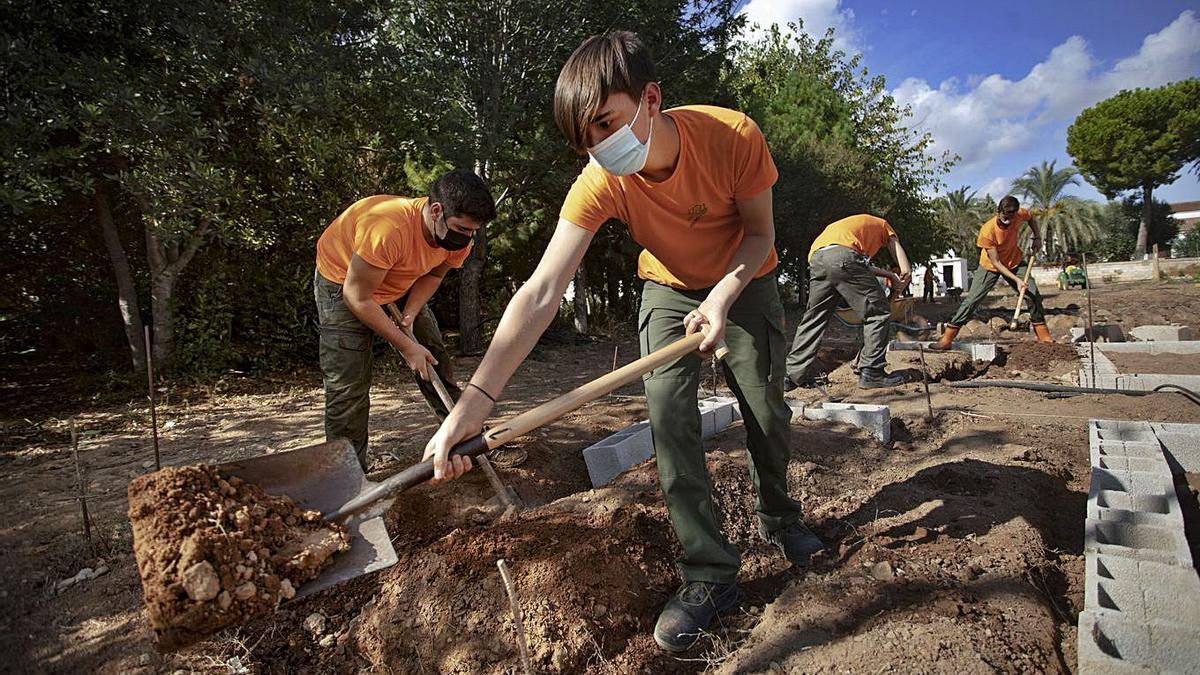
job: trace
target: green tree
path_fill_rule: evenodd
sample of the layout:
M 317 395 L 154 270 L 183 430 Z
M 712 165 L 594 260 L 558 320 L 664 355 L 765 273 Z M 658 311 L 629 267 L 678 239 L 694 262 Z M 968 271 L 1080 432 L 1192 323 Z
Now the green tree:
M 792 26 L 786 32 L 775 26 L 743 44 L 725 80 L 735 94 L 738 107 L 755 119 L 765 134 L 780 173 L 774 192 L 778 247 L 783 271 L 794 280 L 804 279 L 808 247 L 824 227 L 835 220 L 858 213 L 871 213 L 885 218 L 895 227 L 911 257 L 920 260 L 949 246 L 950 236 L 937 226 L 933 202 L 925 193 L 935 190 L 953 158 L 930 156 L 931 135 L 915 133 L 910 126 L 910 111 L 897 105 L 887 92 L 884 77 L 871 75 L 861 64 L 861 56 L 849 57 L 833 47 L 832 31 L 818 41 Z
M 1083 111 L 1069 128 L 1067 149 L 1084 177 L 1110 199 L 1124 191 L 1139 190 L 1143 209 L 1134 255 L 1142 255 L 1148 250 L 1153 191 L 1156 187 L 1173 183 L 1185 166 L 1200 159 L 1200 79 L 1189 79 L 1159 88 L 1127 90 Z
M 1069 185 L 1079 185 L 1078 173 L 1073 167 L 1055 168 L 1056 161 L 1043 162 L 1038 166 L 1029 168 L 1024 174 L 1013 181 L 1012 190 L 1026 199 L 1032 214 L 1043 228 L 1043 252 L 1051 258 L 1056 259 L 1068 252 L 1088 247 L 1100 235 L 1099 212 L 1095 203 L 1062 194 Z
M 1111 201 L 1098 209 L 1102 235 L 1097 239 L 1096 250 L 1099 257 L 1107 261 L 1129 260 L 1136 249 L 1139 231 L 1142 226 L 1142 215 L 1145 210 L 1138 197 L 1130 196 L 1123 199 Z M 1171 209 L 1168 203 L 1156 199 L 1152 202 L 1148 241 L 1151 247 L 1156 244 L 1163 247 L 1173 244 L 1178 234 L 1178 221 L 1171 217 Z

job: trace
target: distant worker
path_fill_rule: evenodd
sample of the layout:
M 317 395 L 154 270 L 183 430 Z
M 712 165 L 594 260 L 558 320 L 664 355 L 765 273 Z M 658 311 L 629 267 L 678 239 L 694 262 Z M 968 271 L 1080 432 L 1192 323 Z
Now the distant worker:
M 399 350 L 437 416 L 442 419 L 448 414 L 429 382 L 428 368 L 435 368 L 456 401 L 459 394 L 437 323 L 427 304 L 450 269 L 460 268 L 470 252 L 472 234 L 496 216 L 494 199 L 483 181 L 471 171 L 455 170 L 442 175 L 432 185 L 429 196 L 413 199 L 387 195 L 370 196 L 353 203 L 329 225 L 318 240 L 314 288 L 319 324 L 319 356 L 325 387 L 325 428 L 327 440 L 341 436 L 350 440 L 365 471 L 368 464 L 368 423 L 374 335 L 380 336 Z M 403 323 L 417 338 L 412 340 L 388 315 L 383 306 L 401 300 Z
M 935 344 L 929 347 L 934 350 L 948 350 L 961 327 L 970 320 L 991 289 L 1002 277 L 1018 294 L 1024 290 L 1031 322 L 1039 342 L 1052 342 L 1045 320 L 1042 297 L 1031 275 L 1027 285 L 1022 278 L 1024 266 L 1032 263 L 1023 259 L 1019 244 L 1019 236 L 1022 223 L 1028 223 L 1032 233 L 1031 250 L 1041 249 L 1041 237 L 1037 223 L 1027 209 L 1021 208 L 1017 199 L 1009 194 L 999 201 L 996 214 L 982 225 L 976 244 L 981 249 L 979 265 L 975 272 L 967 295 Z
M 906 380 L 901 374 L 887 374 L 885 352 L 891 333 L 891 309 L 889 301 L 876 277 L 882 277 L 890 281 L 892 299 L 911 282 L 911 265 L 895 232 L 885 219 L 861 213 L 829 224 L 813 243 L 809 253 L 809 293 L 806 311 L 797 329 L 786 364 L 785 390 L 790 390 L 807 384 L 805 373 L 816 358 L 821 339 L 840 297 L 862 318 L 864 344 L 858 358 L 859 387 L 874 388 L 897 386 Z M 873 267 L 869 261 L 885 244 L 898 266 L 899 274 Z
M 934 298 L 935 276 L 933 272 L 932 265 L 927 265 L 923 277 L 923 302 L 933 302 Z

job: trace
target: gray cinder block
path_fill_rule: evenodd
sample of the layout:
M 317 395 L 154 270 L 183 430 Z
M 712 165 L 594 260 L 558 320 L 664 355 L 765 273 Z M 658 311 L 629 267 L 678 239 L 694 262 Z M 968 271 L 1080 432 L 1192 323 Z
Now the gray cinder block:
M 1078 651 L 1079 669 L 1081 673 L 1136 673 L 1151 672 L 1196 673 L 1200 662 L 1200 642 L 1195 631 L 1172 626 L 1123 620 L 1120 616 L 1091 610 L 1080 613 L 1078 637 Z
M 1182 527 L 1166 526 L 1099 520 L 1088 518 L 1085 524 L 1085 550 L 1188 567 L 1192 566 L 1192 559 Z
M 1120 613 L 1123 620 L 1129 620 L 1177 624 L 1181 627 L 1195 629 L 1200 640 L 1200 576 L 1192 569 L 1116 556 L 1089 554 L 1085 562 L 1085 609 L 1099 611 Z
M 887 406 L 870 404 L 853 404 L 826 402 L 819 406 L 807 406 L 798 402 L 788 401 L 793 410 L 792 420 L 802 419 L 815 420 L 830 420 L 848 423 L 863 429 L 882 442 L 887 443 L 891 441 L 890 410 Z
M 1161 325 L 1148 325 L 1136 327 L 1130 331 L 1131 335 L 1138 340 L 1143 341 L 1189 341 L 1193 339 L 1191 329 L 1187 326 Z

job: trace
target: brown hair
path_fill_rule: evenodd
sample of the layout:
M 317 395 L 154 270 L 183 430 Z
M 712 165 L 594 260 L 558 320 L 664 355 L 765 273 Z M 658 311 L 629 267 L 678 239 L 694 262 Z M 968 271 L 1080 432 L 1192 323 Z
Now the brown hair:
M 635 99 L 639 99 L 647 83 L 658 81 L 651 52 L 633 32 L 617 31 L 611 33 L 589 37 L 572 54 L 562 68 L 557 80 L 554 98 L 554 113 L 557 126 L 577 152 L 586 153 L 589 126 L 600 106 L 613 93 L 624 93 Z
M 1000 200 L 997 208 L 1000 213 L 1005 214 L 1015 214 L 1019 209 L 1019 201 L 1014 197 L 1010 195 L 1007 195 Z

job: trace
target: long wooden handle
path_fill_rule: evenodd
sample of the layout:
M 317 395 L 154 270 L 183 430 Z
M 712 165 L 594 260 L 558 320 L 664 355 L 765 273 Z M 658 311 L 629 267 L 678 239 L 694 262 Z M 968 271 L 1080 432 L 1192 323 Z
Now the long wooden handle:
M 561 417 L 566 414 L 631 382 L 656 368 L 670 364 L 696 350 L 704 339 L 704 334 L 694 333 L 520 415 L 504 421 L 494 428 L 457 444 L 451 450 L 452 455 L 475 456 L 489 451 Z M 336 511 L 325 515 L 326 521 L 339 521 L 380 500 L 429 480 L 433 477 L 433 461 L 429 459 L 410 467 L 384 480 L 371 489 L 362 493 Z M 715 353 L 722 358 L 728 351 L 721 343 Z
M 449 394 L 437 371 L 430 366 L 427 371 L 431 383 L 448 413 L 454 408 L 455 403 Z M 387 308 L 393 319 L 400 329 L 407 336 L 415 342 L 417 341 L 415 335 L 412 331 L 411 327 L 405 326 L 402 321 L 403 317 L 399 310 L 394 303 L 388 303 Z
M 1021 310 L 1025 290 L 1023 287 L 1019 292 L 1018 298 L 1012 321 L 1014 324 L 1017 320 Z M 1027 285 L 1030 274 L 1032 270 L 1033 262 L 1033 258 L 1031 255 L 1027 255 L 1027 261 L 1026 259 L 1027 268 L 1023 278 L 1023 284 Z

